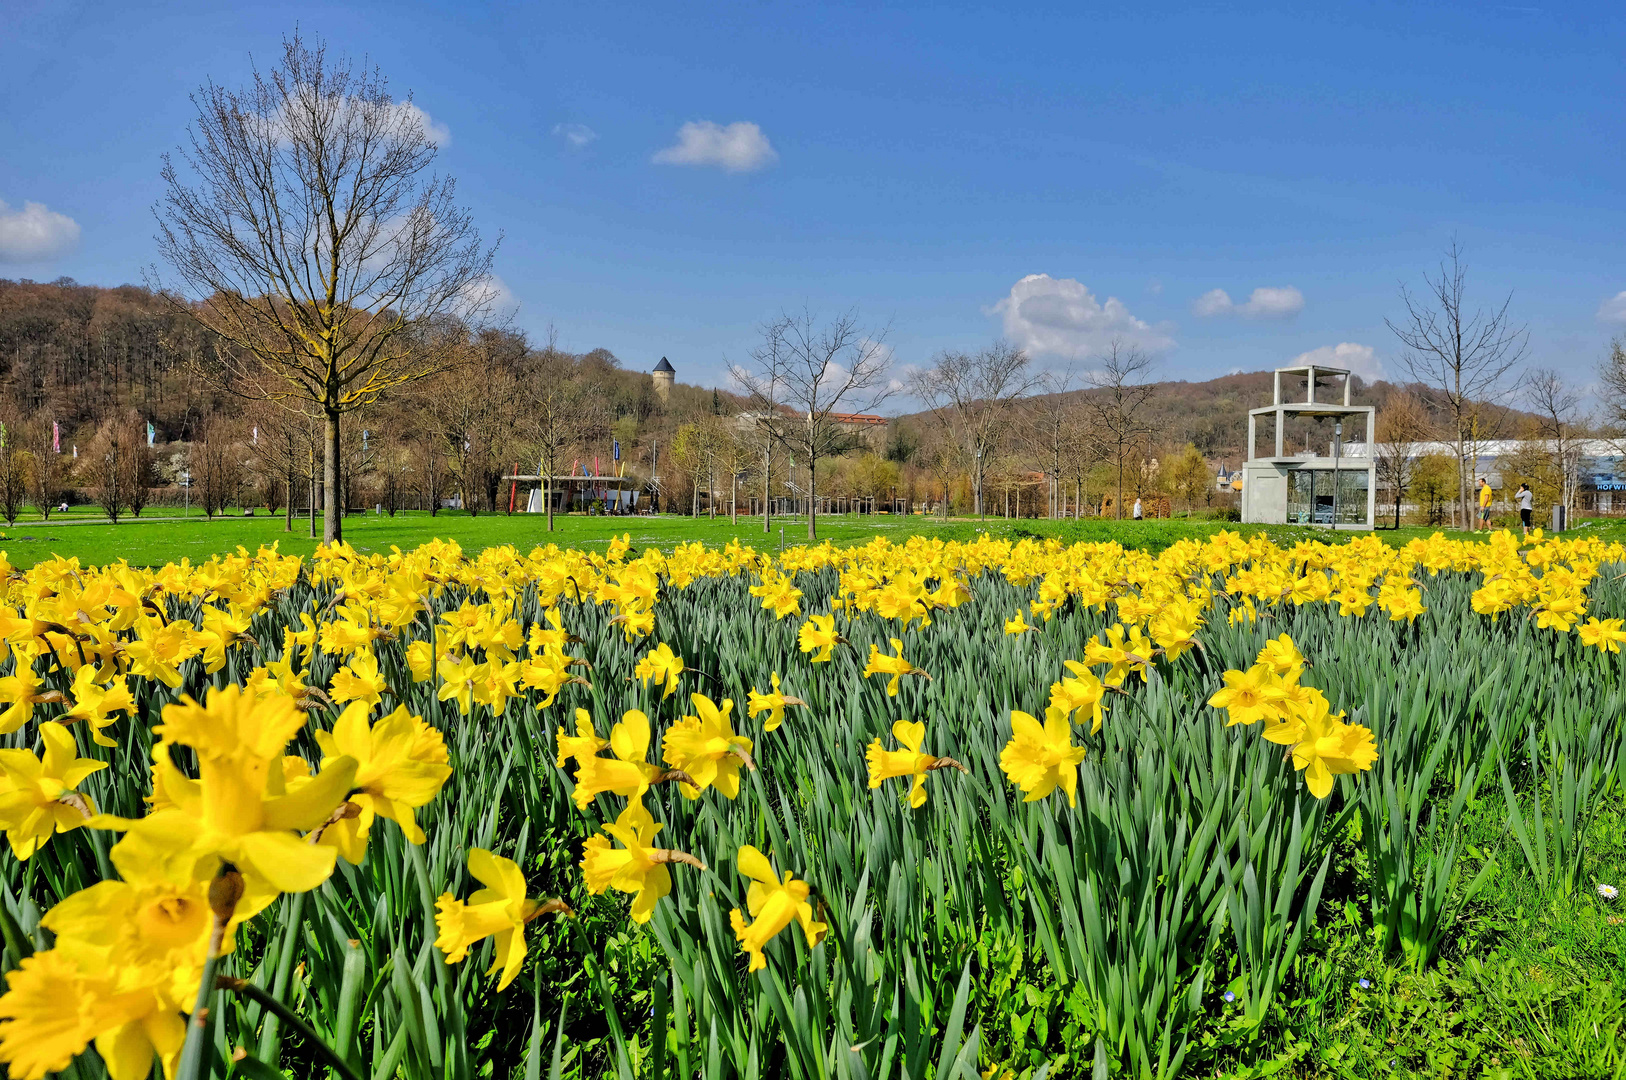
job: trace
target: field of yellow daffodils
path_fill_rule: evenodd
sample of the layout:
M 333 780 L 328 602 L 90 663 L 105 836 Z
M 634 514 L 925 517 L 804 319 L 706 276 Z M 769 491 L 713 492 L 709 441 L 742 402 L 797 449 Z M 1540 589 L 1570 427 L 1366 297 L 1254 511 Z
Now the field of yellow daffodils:
M 736 544 L 661 552 L 489 549 L 473 559 L 445 542 L 385 555 L 325 548 L 308 562 L 267 549 L 152 570 L 58 559 L 16 572 L 0 557 L 0 822 L 2 829 L 0 1056 L 10 1077 L 542 1077 L 1008 1077 L 1207 1074 L 1239 1061 L 1300 993 L 1330 913 L 1358 928 L 1389 966 L 1426 972 L 1455 947 L 1463 914 L 1495 873 L 1523 875 L 1551 898 L 1602 890 L 1589 827 L 1626 781 L 1626 549 L 1589 539 L 1307 543 L 1288 548 L 1224 533 L 1152 555 L 1110 543 L 909 540 L 764 553 Z M 1509 840 L 1494 857 L 1462 839 L 1467 813 L 1492 813 Z

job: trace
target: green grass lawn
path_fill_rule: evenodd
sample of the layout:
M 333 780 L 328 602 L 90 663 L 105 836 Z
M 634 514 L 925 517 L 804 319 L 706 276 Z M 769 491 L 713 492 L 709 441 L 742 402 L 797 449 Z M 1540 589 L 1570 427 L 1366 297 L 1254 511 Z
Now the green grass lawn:
M 524 551 L 547 543 L 586 548 L 607 544 L 610 537 L 629 533 L 636 547 L 654 545 L 667 550 L 680 543 L 699 540 L 718 545 L 735 538 L 762 548 L 806 542 L 805 518 L 775 518 L 772 532 L 765 537 L 760 519 L 742 517 L 736 526 L 726 518 L 557 516 L 551 535 L 542 515 L 469 514 L 445 510 L 432 518 L 427 512 L 400 513 L 393 517 L 359 513 L 345 520 L 344 538 L 362 552 L 408 549 L 434 538 L 453 539 L 470 552 L 508 543 Z M 125 559 L 136 565 L 160 565 L 187 557 L 195 563 L 217 553 L 277 543 L 284 552 L 308 556 L 316 548 L 304 520 L 296 520 L 293 532 L 285 532 L 281 516 L 194 518 L 187 520 L 125 520 L 113 526 L 88 511 L 54 516 L 49 522 L 23 521 L 0 531 L 0 547 L 14 567 L 25 568 L 55 555 L 77 557 L 87 566 Z M 1205 537 L 1224 527 L 1250 534 L 1263 531 L 1279 543 L 1334 537 L 1325 530 L 1299 527 L 1242 525 L 1182 519 L 1136 522 L 1093 519 L 1058 521 L 992 518 L 983 521 L 878 515 L 832 515 L 819 518 L 819 538 L 839 544 L 861 543 L 878 534 L 900 540 L 916 534 L 968 541 L 981 531 L 997 537 L 1054 536 L 1065 542 L 1112 540 L 1155 551 L 1186 537 Z M 1626 521 L 1604 519 L 1584 525 L 1587 531 L 1626 541 Z M 1436 530 L 1408 527 L 1376 534 L 1390 543 L 1401 543 Z M 1360 534 L 1339 533 L 1338 540 Z

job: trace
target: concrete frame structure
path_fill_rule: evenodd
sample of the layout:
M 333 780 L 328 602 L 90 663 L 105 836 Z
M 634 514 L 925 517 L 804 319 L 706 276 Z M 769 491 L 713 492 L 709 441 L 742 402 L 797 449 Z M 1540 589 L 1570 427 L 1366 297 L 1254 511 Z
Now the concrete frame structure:
M 1291 416 L 1326 417 L 1365 420 L 1365 441 L 1369 446 L 1375 437 L 1375 407 L 1350 405 L 1350 372 L 1346 369 L 1307 365 L 1277 369 L 1274 374 L 1273 404 L 1248 411 L 1248 460 L 1243 464 L 1242 521 L 1267 524 L 1317 524 L 1344 530 L 1370 530 L 1374 527 L 1376 504 L 1376 462 L 1368 457 L 1295 455 L 1284 452 L 1284 422 Z M 1348 473 L 1365 473 L 1364 521 L 1350 520 L 1356 500 L 1342 501 Z M 1274 419 L 1274 456 L 1256 459 L 1258 419 L 1267 416 Z M 1317 400 L 1317 379 L 1342 377 L 1342 402 Z M 1282 376 L 1304 376 L 1307 389 L 1304 401 L 1284 401 Z M 1328 495 L 1326 518 L 1322 518 L 1321 474 L 1332 474 L 1328 482 L 1340 492 L 1337 521 L 1332 521 L 1332 505 Z M 1300 495 L 1297 506 L 1290 514 L 1290 489 Z M 1308 502 L 1297 490 L 1309 482 Z M 1359 438 L 1355 431 L 1344 432 L 1352 442 Z

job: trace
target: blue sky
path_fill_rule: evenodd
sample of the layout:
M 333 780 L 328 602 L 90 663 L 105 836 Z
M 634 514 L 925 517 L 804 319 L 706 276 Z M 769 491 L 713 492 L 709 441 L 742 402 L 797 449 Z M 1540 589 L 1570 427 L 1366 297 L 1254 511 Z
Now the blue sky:
M 1473 293 L 1488 303 L 1513 290 L 1513 313 L 1530 327 L 1532 360 L 1587 383 L 1611 336 L 1626 331 L 1625 5 L 1444 4 L 1235 6 L 606 4 L 111 4 L 6 0 L 0 25 L 0 276 L 134 282 L 155 256 L 151 215 L 162 152 L 180 143 L 191 115 L 187 94 L 206 78 L 239 86 L 252 58 L 269 67 L 294 23 L 376 63 L 446 136 L 439 162 L 486 233 L 505 235 L 495 268 L 529 331 L 553 325 L 569 348 L 609 347 L 632 369 L 669 356 L 685 382 L 715 383 L 752 348 L 754 327 L 783 308 L 858 309 L 871 324 L 887 324 L 898 365 L 926 365 L 935 351 L 1010 336 L 1048 366 L 1081 365 L 1114 334 L 1157 351 L 1163 376 L 1193 378 L 1276 366 L 1317 349 L 1369 372 L 1398 373 L 1396 345 L 1383 320 L 1398 315 L 1398 283 L 1417 283 L 1454 234 L 1467 249 Z

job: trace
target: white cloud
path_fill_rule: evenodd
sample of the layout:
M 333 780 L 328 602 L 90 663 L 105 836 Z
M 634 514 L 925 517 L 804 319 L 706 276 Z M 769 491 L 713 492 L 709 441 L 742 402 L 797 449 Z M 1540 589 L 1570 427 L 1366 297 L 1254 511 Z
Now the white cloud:
M 1009 295 L 994 305 L 990 312 L 1003 316 L 1005 336 L 1031 354 L 1071 357 L 1100 353 L 1116 338 L 1151 352 L 1160 352 L 1174 345 L 1166 325 L 1155 326 L 1133 316 L 1121 300 L 1111 296 L 1102 304 L 1083 283 L 1073 279 L 1055 279 L 1043 273 L 1026 276 L 1014 284 Z
M 676 144 L 656 152 L 652 161 L 663 164 L 717 166 L 731 172 L 753 171 L 777 162 L 778 155 L 757 124 L 741 120 L 724 126 L 710 121 L 686 122 L 679 130 Z
M 494 274 L 489 274 L 470 283 L 462 290 L 462 309 L 469 314 L 486 314 L 499 318 L 512 317 L 518 310 L 520 305 L 516 296 L 501 278 Z
M 1346 369 L 1365 380 L 1372 381 L 1385 378 L 1383 363 L 1375 356 L 1375 347 L 1347 342 L 1332 346 L 1323 346 L 1303 353 L 1294 358 L 1288 366 L 1312 365 Z
M 76 246 L 80 237 L 80 226 L 71 218 L 36 202 L 25 202 L 21 210 L 12 210 L 4 201 L 0 201 L 0 262 L 25 262 L 49 260 L 65 254 Z
M 1615 322 L 1626 322 L 1626 291 L 1622 291 L 1612 298 L 1604 300 L 1597 311 L 1597 318 L 1602 321 Z
M 1200 296 L 1193 304 L 1193 313 L 1200 317 L 1208 317 L 1232 312 L 1234 307 L 1230 297 L 1224 290 L 1216 288 Z
M 450 145 L 451 139 L 449 128 L 446 124 L 436 121 L 424 110 L 411 101 L 395 102 L 395 110 L 421 127 L 429 141 L 440 149 Z
M 293 107 L 294 117 L 290 119 L 288 102 L 282 102 L 275 111 L 257 119 L 249 118 L 247 122 L 263 125 L 262 132 L 282 145 L 288 144 L 296 124 L 308 123 L 311 100 L 309 86 L 302 85 L 291 92 L 297 103 Z M 420 128 L 429 142 L 438 148 L 445 148 L 452 141 L 449 126 L 435 120 L 422 108 L 410 100 L 393 101 L 383 109 L 382 120 L 399 120 L 404 126 Z M 328 108 L 326 103 L 318 110 L 332 125 L 343 126 L 353 119 L 352 110 L 360 109 L 359 117 L 365 120 L 372 112 L 373 106 L 360 104 L 358 99 L 351 97 L 334 101 L 336 107 Z
M 423 128 L 424 137 L 443 150 L 452 144 L 452 129 L 432 117 L 410 101 L 396 101 L 395 110 Z
M 1304 295 L 1294 286 L 1255 288 L 1246 302 L 1235 305 L 1225 290 L 1216 288 L 1200 296 L 1193 304 L 1193 312 L 1201 317 L 1233 314 L 1248 318 L 1286 318 L 1298 314 L 1304 307 Z
M 561 137 L 574 148 L 579 149 L 586 146 L 598 138 L 597 133 L 587 126 L 579 123 L 560 123 L 553 126 L 552 133 L 556 136 Z

